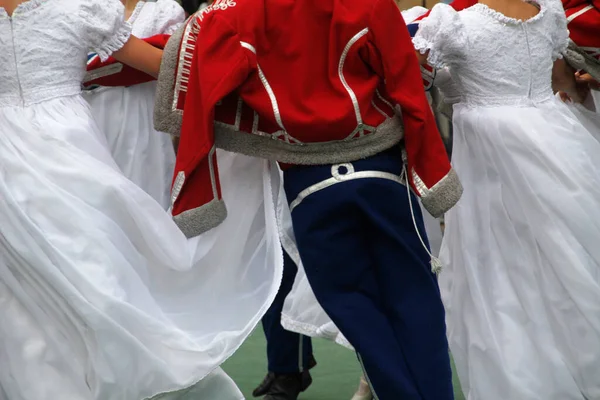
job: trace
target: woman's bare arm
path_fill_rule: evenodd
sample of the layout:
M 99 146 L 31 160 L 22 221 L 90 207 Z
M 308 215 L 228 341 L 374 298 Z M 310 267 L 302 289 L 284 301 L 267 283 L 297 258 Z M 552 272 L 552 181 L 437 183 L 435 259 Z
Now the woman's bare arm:
M 563 59 L 557 59 L 554 63 L 552 74 L 552 87 L 554 92 L 561 92 L 567 94 L 570 99 L 575 102 L 581 103 L 585 100 L 587 93 L 585 89 L 583 89 L 581 85 L 578 86 L 575 75 L 575 70 Z
M 159 74 L 163 51 L 133 36 L 131 36 L 127 43 L 119 50 L 113 54 L 113 57 L 119 61 L 136 69 L 144 72 L 156 78 Z
M 419 51 L 415 51 L 416 54 L 420 65 L 426 65 L 429 53 L 429 50 L 424 53 L 426 54 L 421 54 L 421 52 Z

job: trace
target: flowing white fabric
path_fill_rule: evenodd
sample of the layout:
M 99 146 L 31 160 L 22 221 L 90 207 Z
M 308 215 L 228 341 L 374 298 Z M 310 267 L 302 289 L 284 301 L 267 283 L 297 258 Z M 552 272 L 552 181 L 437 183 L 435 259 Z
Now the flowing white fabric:
M 111 154 L 123 174 L 150 195 L 166 210 L 170 207 L 170 191 L 175 162 L 175 153 L 171 136 L 167 134 L 154 130 L 153 120 L 154 98 L 156 87 L 155 81 L 130 87 L 102 88 L 96 89 L 90 93 L 85 93 L 85 99 L 91 104 L 93 117 L 97 121 L 100 131 L 105 134 Z
M 568 33 L 563 9 L 559 0 L 541 0 L 539 14 L 526 22 L 511 19 L 481 4 L 458 13 L 446 5 L 437 5 L 421 26 L 413 42 L 421 51 L 430 50 L 429 61 L 440 67 L 447 66 L 461 96 L 461 102 L 454 106 L 453 165 L 464 186 L 463 198 L 445 217 L 446 228 L 440 256 L 445 267 L 440 276 L 440 286 L 447 313 L 448 337 L 465 396 L 471 400 L 587 400 L 600 398 L 600 250 L 598 243 L 600 235 L 600 144 L 572 110 L 553 96 L 551 86 L 552 63 L 567 46 Z
M 286 251 L 298 266 L 298 272 L 292 289 L 285 301 L 281 317 L 282 326 L 288 330 L 308 336 L 328 339 L 352 350 L 351 345 L 331 320 L 317 301 L 304 271 L 296 245 L 288 206 L 285 202 L 285 195 L 282 191 L 279 197 L 281 201 L 278 207 L 279 219 L 282 225 L 281 240 Z M 442 238 L 439 221 L 428 214 L 422 209 L 426 230 L 432 253 L 435 257 L 439 254 Z M 427 12 L 425 7 L 414 7 L 408 10 L 402 11 L 402 15 L 406 23 L 410 23 Z
M 592 91 L 590 95 L 583 104 L 567 103 L 571 111 L 576 117 L 596 139 L 600 141 L 600 91 Z
M 92 107 L 92 113 L 102 132 L 106 135 L 111 154 L 124 175 L 153 197 L 166 210 L 170 205 L 170 191 L 175 162 L 175 153 L 170 135 L 156 131 L 153 124 L 153 116 L 156 81 L 129 87 L 100 88 L 84 93 L 86 99 Z M 128 21 L 132 26 L 132 35 L 143 38 L 165 33 L 172 33 L 185 19 L 184 10 L 173 0 L 159 0 L 155 2 L 139 1 Z
M 58 99 L 28 108 L 0 108 L 0 156 L 2 163 L 0 186 L 0 317 L 1 385 L 10 400 L 48 400 L 65 397 L 74 400 L 136 400 L 191 385 L 208 374 L 233 353 L 260 320 L 278 290 L 282 264 L 267 161 L 230 154 L 219 154 L 223 196 L 228 205 L 229 216 L 221 226 L 188 242 L 159 204 L 119 173 L 91 120 L 86 103 L 78 97 Z M 227 396 L 228 381 L 222 399 L 241 399 Z
M 89 46 L 104 58 L 122 46 L 129 37 L 129 26 L 123 20 L 123 5 L 117 0 L 30 0 L 18 6 L 12 18 L 0 7 L 0 400 L 139 400 L 150 398 L 165 400 L 217 399 L 222 400 L 242 400 L 241 391 L 219 368 L 251 332 L 273 300 L 279 288 L 283 261 L 275 212 L 279 190 L 268 161 L 227 153 L 219 153 L 222 193 L 230 214 L 221 226 L 188 241 L 160 205 L 119 171 L 80 91 Z

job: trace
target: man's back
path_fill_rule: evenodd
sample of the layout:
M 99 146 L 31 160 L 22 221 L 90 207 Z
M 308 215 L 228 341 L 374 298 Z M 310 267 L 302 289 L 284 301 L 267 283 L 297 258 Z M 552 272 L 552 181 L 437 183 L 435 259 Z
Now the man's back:
M 424 206 L 434 215 L 440 215 L 459 198 L 461 188 L 451 168 L 423 89 L 419 64 L 405 23 L 393 0 L 376 0 L 372 3 L 349 0 L 221 0 L 198 13 L 182 34 L 182 45 L 177 57 L 174 104 L 179 108 L 183 97 L 183 118 L 174 194 L 174 215 L 219 198 L 216 167 L 210 167 L 215 147 L 230 151 L 279 161 L 288 165 L 324 165 L 349 162 L 374 156 L 404 141 L 411 185 L 422 198 Z M 452 196 L 437 197 L 438 187 L 451 186 Z M 203 185 L 211 183 L 213 192 L 206 192 Z M 160 75 L 171 77 L 168 67 Z M 198 193 L 205 193 L 205 198 L 198 197 Z
M 251 64 L 256 63 L 258 77 L 262 86 L 249 84 L 242 88 L 240 93 L 245 102 L 256 111 L 262 119 L 267 118 L 294 137 L 301 141 L 317 142 L 331 140 L 331 128 L 335 128 L 344 138 L 352 133 L 361 123 L 374 128 L 393 115 L 393 110 L 383 102 L 377 111 L 370 102 L 377 97 L 375 91 L 383 80 L 368 63 L 370 52 L 366 45 L 369 40 L 369 25 L 375 3 L 355 0 L 296 1 L 286 0 L 229 0 L 215 3 L 212 7 L 200 13 L 200 24 L 205 24 L 211 18 L 224 20 L 223 24 L 229 24 L 238 37 L 242 47 L 251 54 Z M 399 21 L 402 17 L 397 9 L 393 9 Z

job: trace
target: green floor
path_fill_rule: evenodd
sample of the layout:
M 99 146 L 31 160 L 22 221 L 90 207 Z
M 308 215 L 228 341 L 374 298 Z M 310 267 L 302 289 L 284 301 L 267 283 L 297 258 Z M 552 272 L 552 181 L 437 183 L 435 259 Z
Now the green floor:
M 307 392 L 300 395 L 300 400 L 350 400 L 357 386 L 360 375 L 360 368 L 353 352 L 331 342 L 317 339 L 314 343 L 314 351 L 319 365 L 312 372 L 314 382 Z M 251 393 L 254 388 L 262 379 L 266 373 L 265 341 L 262 332 L 259 328 L 245 343 L 242 347 L 224 366 L 225 371 L 234 379 L 243 392 L 247 399 L 252 399 Z M 456 400 L 464 400 L 464 397 L 460 391 L 457 378 L 454 376 Z

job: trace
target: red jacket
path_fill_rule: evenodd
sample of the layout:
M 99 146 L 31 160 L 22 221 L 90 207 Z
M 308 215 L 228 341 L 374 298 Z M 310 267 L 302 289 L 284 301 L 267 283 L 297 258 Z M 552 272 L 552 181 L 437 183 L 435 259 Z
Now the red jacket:
M 215 147 L 287 163 L 309 165 L 348 162 L 373 155 L 404 141 L 411 185 L 432 215 L 441 215 L 457 202 L 462 191 L 459 181 L 452 170 L 421 84 L 420 71 L 408 31 L 393 0 L 364 1 L 360 0 L 220 0 L 200 12 L 172 38 L 166 48 L 160 75 L 156 120 L 158 129 L 176 133 L 181 121 L 181 135 L 172 195 L 174 219 L 188 236 L 197 235 L 217 225 L 225 216 L 225 208 L 220 195 Z
M 600 0 L 563 0 L 563 6 L 565 9 L 568 21 L 568 25 L 571 40 L 581 48 L 597 59 L 600 59 Z

